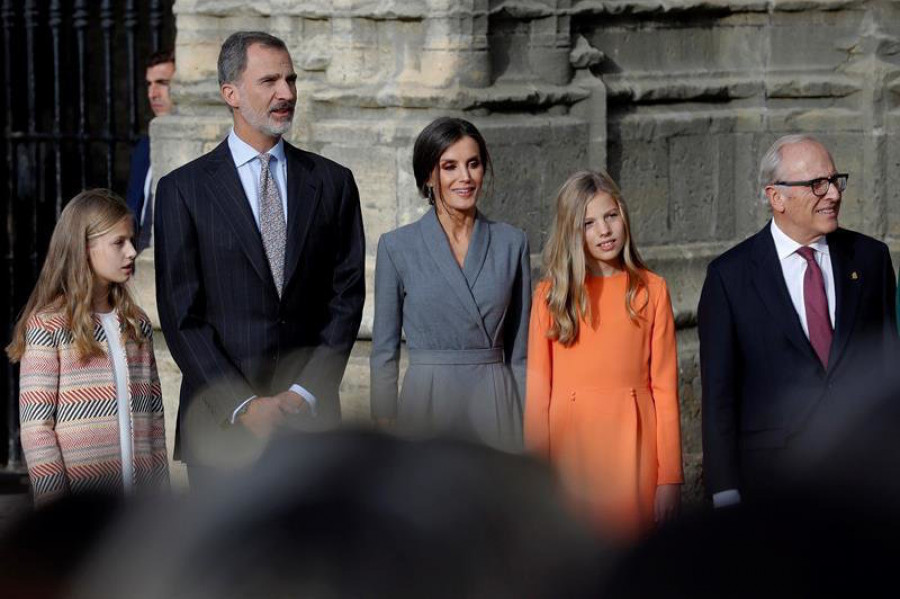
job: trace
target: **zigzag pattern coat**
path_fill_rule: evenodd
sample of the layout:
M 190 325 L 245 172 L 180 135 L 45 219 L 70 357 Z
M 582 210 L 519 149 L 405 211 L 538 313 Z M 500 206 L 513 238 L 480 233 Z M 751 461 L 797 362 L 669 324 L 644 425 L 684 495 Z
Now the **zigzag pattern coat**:
M 122 493 L 123 485 L 116 385 L 105 333 L 99 319 L 95 317 L 95 337 L 104 349 L 103 355 L 82 360 L 78 358 L 68 319 L 61 313 L 45 312 L 31 316 L 26 327 L 26 348 L 21 361 L 19 402 L 20 408 L 21 439 L 36 504 L 42 504 L 70 493 L 89 492 Z M 142 344 L 123 338 L 126 353 L 128 393 L 131 409 L 135 489 L 154 487 L 169 483 L 162 396 L 152 344 L 152 326 L 146 315 L 141 312 L 140 327 L 146 341 Z

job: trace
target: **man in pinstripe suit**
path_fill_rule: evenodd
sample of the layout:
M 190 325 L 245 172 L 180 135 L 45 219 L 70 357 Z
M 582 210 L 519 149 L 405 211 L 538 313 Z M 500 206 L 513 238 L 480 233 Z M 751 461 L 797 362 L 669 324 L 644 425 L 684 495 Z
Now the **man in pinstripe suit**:
M 217 67 L 221 92 L 233 115 L 234 129 L 218 148 L 162 178 L 158 184 L 155 246 L 158 307 L 165 338 L 183 374 L 175 455 L 188 463 L 190 476 L 200 475 L 212 461 L 206 434 L 219 439 L 266 438 L 279 426 L 292 422 L 317 428 L 336 426 L 340 421 L 339 384 L 360 323 L 364 297 L 364 238 L 357 186 L 349 170 L 327 159 L 295 148 L 281 139 L 290 128 L 296 100 L 296 77 L 290 56 L 282 40 L 261 32 L 237 32 L 224 41 Z

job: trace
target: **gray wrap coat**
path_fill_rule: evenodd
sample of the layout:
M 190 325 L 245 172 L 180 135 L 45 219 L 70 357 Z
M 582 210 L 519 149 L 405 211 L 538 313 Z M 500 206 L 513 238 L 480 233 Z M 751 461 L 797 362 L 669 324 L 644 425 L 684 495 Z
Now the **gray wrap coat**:
M 527 339 L 531 299 L 529 246 L 524 232 L 507 224 L 489 221 L 478 212 L 469 248 L 461 269 L 433 209 L 418 221 L 383 235 L 378 244 L 375 280 L 375 308 L 371 365 L 371 401 L 373 418 L 396 418 L 399 430 L 416 434 L 447 433 L 516 452 L 521 446 Z M 398 382 L 401 330 L 405 332 L 410 362 L 398 398 Z

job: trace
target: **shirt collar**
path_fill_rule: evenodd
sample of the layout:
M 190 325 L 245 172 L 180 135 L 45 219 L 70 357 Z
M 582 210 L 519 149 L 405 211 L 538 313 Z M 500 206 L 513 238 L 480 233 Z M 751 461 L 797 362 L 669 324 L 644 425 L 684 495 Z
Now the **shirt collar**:
M 239 137 L 232 128 L 227 139 L 229 148 L 236 167 L 239 168 L 257 157 L 260 153 L 254 148 Z M 279 138 L 278 143 L 267 152 L 279 163 L 284 163 L 285 157 L 283 138 Z
M 803 246 L 791 238 L 778 227 L 773 218 L 771 224 L 771 233 L 775 243 L 776 250 L 779 260 L 783 260 L 796 252 L 799 248 Z M 827 256 L 829 252 L 826 238 L 824 235 L 816 241 L 808 245 L 815 250 L 822 253 Z

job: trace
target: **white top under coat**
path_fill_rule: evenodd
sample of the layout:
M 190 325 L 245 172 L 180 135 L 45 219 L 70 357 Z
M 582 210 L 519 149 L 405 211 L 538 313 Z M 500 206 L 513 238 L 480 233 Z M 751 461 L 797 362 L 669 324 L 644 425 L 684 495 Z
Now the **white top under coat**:
M 130 403 L 128 390 L 127 361 L 116 312 L 112 311 L 108 313 L 98 313 L 107 338 L 108 351 L 111 359 L 115 383 L 117 402 L 117 410 L 119 426 L 124 492 L 131 493 L 134 483 L 133 440 Z

